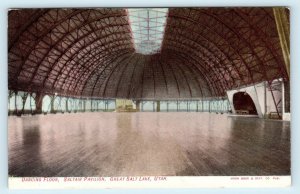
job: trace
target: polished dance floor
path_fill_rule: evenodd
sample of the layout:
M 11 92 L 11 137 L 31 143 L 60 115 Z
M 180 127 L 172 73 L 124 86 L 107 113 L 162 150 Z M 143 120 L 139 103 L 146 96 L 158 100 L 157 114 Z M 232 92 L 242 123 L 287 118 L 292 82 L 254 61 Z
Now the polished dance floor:
M 153 176 L 157 175 L 174 176 L 206 176 L 211 175 L 216 176 L 253 175 L 290 175 L 290 122 L 266 120 L 255 118 L 238 118 L 212 113 L 148 113 L 144 112 L 134 113 L 97 113 L 80 113 L 45 115 L 16 117 L 10 116 L 8 121 L 9 127 L 8 131 L 9 149 L 9 176 L 72 176 L 76 177 L 83 176 Z

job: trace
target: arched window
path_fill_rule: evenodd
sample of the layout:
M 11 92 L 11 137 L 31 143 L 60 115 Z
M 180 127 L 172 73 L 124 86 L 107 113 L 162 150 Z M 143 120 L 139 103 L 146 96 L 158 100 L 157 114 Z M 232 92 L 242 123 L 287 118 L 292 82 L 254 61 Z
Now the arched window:
M 22 98 L 21 96 L 15 93 L 13 93 L 9 100 L 9 110 L 12 111 L 18 110 L 22 110 L 23 103 Z
M 42 112 L 47 112 L 48 114 L 51 110 L 51 97 L 47 95 L 46 94 L 43 98 L 42 107 Z
M 26 99 L 25 106 L 24 105 L 24 110 L 32 110 L 30 111 L 35 110 L 36 110 L 36 106 L 35 99 L 30 95 L 28 95 Z

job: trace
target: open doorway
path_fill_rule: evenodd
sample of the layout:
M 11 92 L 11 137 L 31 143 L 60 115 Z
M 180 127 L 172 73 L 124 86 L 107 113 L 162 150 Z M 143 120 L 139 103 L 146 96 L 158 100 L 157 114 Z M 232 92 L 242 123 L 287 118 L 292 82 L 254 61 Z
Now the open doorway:
M 237 114 L 244 114 L 257 115 L 257 111 L 254 103 L 252 99 L 248 93 L 244 92 L 238 92 L 233 95 L 233 103 L 235 110 Z

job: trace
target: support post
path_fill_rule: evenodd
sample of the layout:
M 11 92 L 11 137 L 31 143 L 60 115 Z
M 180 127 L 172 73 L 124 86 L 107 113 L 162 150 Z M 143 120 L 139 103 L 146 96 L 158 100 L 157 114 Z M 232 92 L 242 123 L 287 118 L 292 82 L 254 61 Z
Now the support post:
M 167 112 L 169 112 L 169 101 L 167 101 Z
M 264 110 L 265 108 L 264 113 L 264 117 L 267 118 L 267 85 L 265 81 L 264 83 Z
M 108 111 L 108 100 L 106 100 L 105 103 L 105 111 Z
M 15 100 L 14 98 L 15 102 L 14 100 L 15 105 L 15 109 L 14 114 L 18 115 L 16 114 L 18 114 L 17 101 L 17 96 L 18 92 L 16 90 L 15 95 Z
M 41 114 L 42 112 L 42 106 L 44 95 L 45 94 L 40 93 L 36 93 L 35 99 L 36 109 L 34 113 L 37 114 Z
M 89 111 L 93 112 L 93 100 L 91 98 L 90 102 L 91 110 Z
M 30 110 L 30 114 L 34 113 L 33 112 L 32 107 L 32 101 L 31 103 L 32 99 L 31 101 L 32 93 L 30 93 L 29 96 L 29 100 Z
M 67 96 L 66 101 L 66 112 L 69 112 L 68 105 L 69 98 Z
M 139 112 L 140 112 L 140 100 L 136 100 L 136 111 Z
M 187 112 L 189 112 L 189 102 L 187 100 L 186 104 L 187 102 Z
M 21 97 L 22 99 L 22 109 L 21 114 L 24 114 L 26 101 L 28 94 L 29 93 L 23 93 L 25 94 Z
M 290 84 L 289 80 L 283 80 L 283 91 L 284 99 L 283 97 L 284 101 L 283 100 L 284 107 L 284 111 L 282 112 L 289 113 L 290 113 Z
M 156 112 L 160 112 L 160 101 L 156 101 Z
M 83 112 L 86 112 L 86 99 L 83 99 Z
M 151 111 L 155 112 L 155 101 L 152 101 L 152 106 L 153 110 Z
M 54 106 L 54 104 L 55 96 L 51 96 L 51 99 L 50 106 L 51 104 L 50 113 L 55 113 Z

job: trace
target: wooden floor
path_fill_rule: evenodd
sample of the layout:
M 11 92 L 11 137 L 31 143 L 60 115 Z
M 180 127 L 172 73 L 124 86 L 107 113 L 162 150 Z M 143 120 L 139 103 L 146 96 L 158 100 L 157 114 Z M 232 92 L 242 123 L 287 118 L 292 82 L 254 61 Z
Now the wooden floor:
M 9 117 L 9 176 L 16 176 L 147 176 L 162 175 L 171 176 L 242 175 L 290 175 L 290 122 L 265 120 L 256 118 L 231 117 L 213 113 L 141 113 L 80 113 L 15 117 Z

